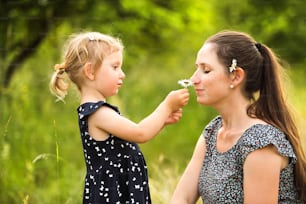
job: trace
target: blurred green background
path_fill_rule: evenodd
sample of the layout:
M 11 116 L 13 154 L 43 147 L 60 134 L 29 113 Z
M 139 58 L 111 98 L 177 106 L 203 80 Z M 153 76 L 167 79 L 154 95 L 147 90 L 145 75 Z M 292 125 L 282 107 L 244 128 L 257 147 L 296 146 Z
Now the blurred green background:
M 36 204 L 81 204 L 85 166 L 77 121 L 76 108 L 79 104 L 77 91 L 72 87 L 64 103 L 55 101 L 55 97 L 50 94 L 48 87 L 54 64 L 61 62 L 61 54 L 63 43 L 71 33 L 83 31 L 97 31 L 120 37 L 125 45 L 124 64 L 123 68 L 126 74 L 124 85 L 117 96 L 111 98 L 110 102 L 120 107 L 122 114 L 136 122 L 150 113 L 171 90 L 179 88 L 177 80 L 190 77 L 195 68 L 194 64 L 196 53 L 208 36 L 224 29 L 232 29 L 250 33 L 256 40 L 273 48 L 283 61 L 288 75 L 286 82 L 288 100 L 292 107 L 302 134 L 304 148 L 306 144 L 305 118 L 306 114 L 305 68 L 306 44 L 306 20 L 305 16 L 306 2 L 302 0 L 289 1 L 285 0 L 227 0 L 223 1 L 211 0 L 139 0 L 135 1 L 123 0 L 62 1 L 58 0 L 2 0 L 0 4 L 0 167 L 0 203 L 7 204 L 23 203 Z M 168 203 L 177 182 L 192 154 L 194 146 L 206 123 L 217 114 L 213 109 L 197 105 L 192 87 L 190 103 L 184 109 L 184 116 L 179 123 L 167 127 L 155 138 L 141 147 L 148 163 L 153 203 Z

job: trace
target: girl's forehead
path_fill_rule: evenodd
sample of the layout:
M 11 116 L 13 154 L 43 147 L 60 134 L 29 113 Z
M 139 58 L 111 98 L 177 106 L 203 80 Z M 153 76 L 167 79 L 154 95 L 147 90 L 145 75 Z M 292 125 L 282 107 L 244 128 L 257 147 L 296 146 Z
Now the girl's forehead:
M 106 55 L 103 61 L 108 63 L 111 62 L 109 63 L 118 62 L 122 62 L 123 58 L 122 52 L 120 51 L 116 51 L 114 52 L 113 52 L 108 55 Z
M 106 58 L 122 58 L 122 56 L 123 56 L 121 51 L 117 51 L 113 52 L 107 55 Z

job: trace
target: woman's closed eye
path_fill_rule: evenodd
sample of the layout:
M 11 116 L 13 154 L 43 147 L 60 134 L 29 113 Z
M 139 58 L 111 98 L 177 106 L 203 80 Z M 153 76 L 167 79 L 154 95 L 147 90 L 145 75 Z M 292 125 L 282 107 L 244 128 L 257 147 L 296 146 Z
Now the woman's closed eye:
M 199 66 L 197 66 L 199 70 L 200 69 L 204 74 L 206 74 L 210 73 L 211 70 L 206 64 L 202 63 L 204 64 L 199 64 Z
M 202 68 L 203 73 L 207 74 L 210 73 L 210 70 L 209 70 L 205 68 L 203 70 Z

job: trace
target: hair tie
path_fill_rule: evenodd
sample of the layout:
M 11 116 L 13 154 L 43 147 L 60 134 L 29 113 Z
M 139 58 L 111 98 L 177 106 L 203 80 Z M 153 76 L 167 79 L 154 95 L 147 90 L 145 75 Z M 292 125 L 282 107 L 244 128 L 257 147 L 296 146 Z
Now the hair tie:
M 66 66 L 65 68 L 65 63 L 61 63 L 63 64 L 56 64 L 54 67 L 54 68 L 58 75 L 59 74 L 63 74 L 66 70 L 65 71 Z
M 262 46 L 260 43 L 259 43 L 255 43 L 255 46 L 259 51 Z

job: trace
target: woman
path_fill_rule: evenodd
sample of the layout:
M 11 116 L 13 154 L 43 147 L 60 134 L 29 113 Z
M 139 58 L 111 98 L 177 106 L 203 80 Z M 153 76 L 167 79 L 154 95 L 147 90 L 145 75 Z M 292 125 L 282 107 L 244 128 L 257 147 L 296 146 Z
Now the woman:
M 201 195 L 204 204 L 213 203 L 246 203 L 250 204 L 257 203 L 261 204 L 286 203 L 306 203 L 306 166 L 305 157 L 297 129 L 284 98 L 284 94 L 281 85 L 281 67 L 273 51 L 265 45 L 258 43 L 248 34 L 234 31 L 224 31 L 209 37 L 197 54 L 196 65 L 196 70 L 191 78 L 197 97 L 197 102 L 202 105 L 210 106 L 217 110 L 220 115 L 213 119 L 205 128 L 196 145 L 193 156 L 184 173 L 172 197 L 172 204 L 189 203 L 195 203 Z

